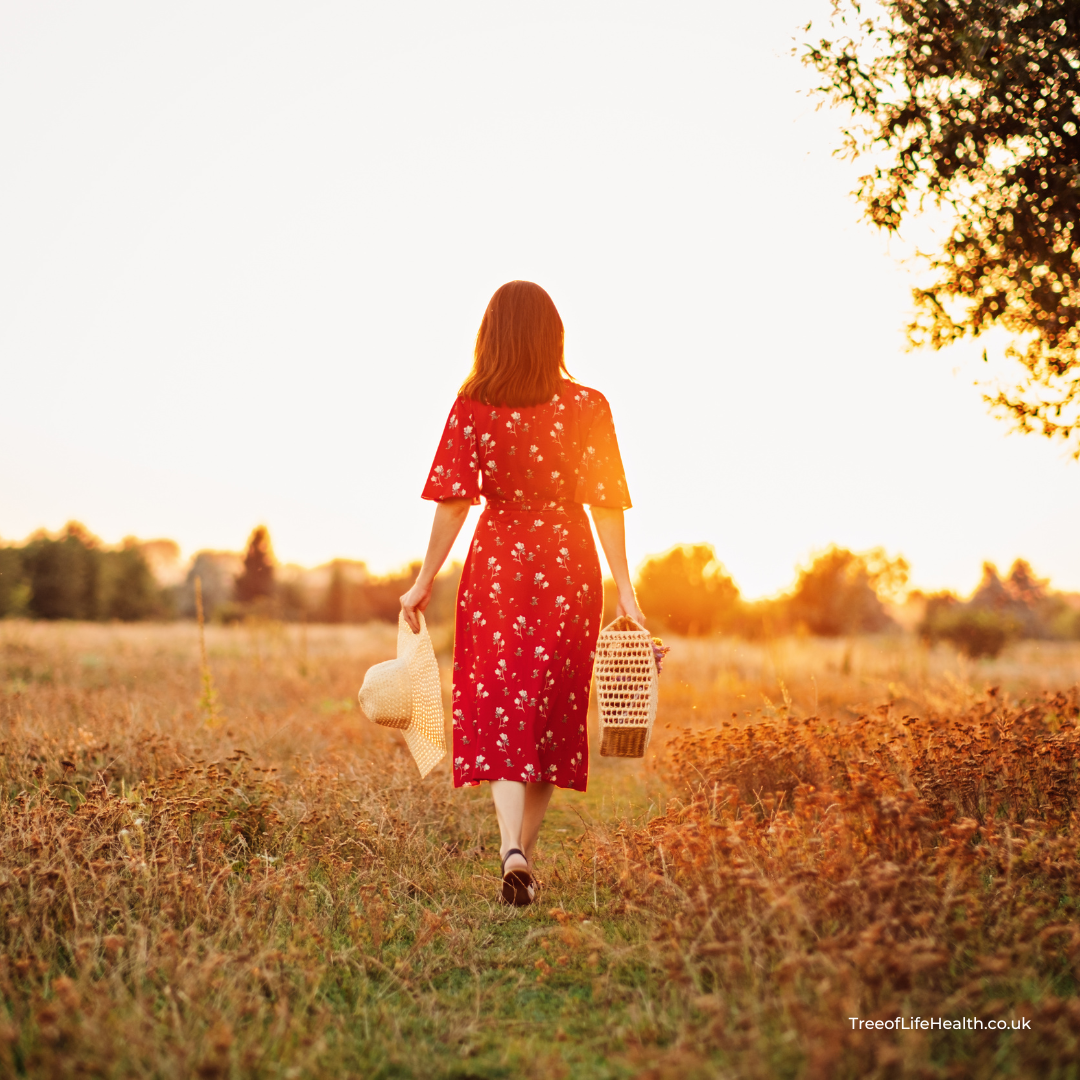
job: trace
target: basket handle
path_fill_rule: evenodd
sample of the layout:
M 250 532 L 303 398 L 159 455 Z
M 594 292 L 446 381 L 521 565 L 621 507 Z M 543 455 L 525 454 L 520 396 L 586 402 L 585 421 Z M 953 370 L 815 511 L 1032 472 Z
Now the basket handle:
M 648 632 L 645 627 L 636 622 L 637 621 L 628 616 L 617 616 L 608 626 L 604 627 L 603 631 L 611 630 L 620 619 L 626 619 L 631 622 L 636 629 L 641 632 L 646 633 Z M 628 632 L 626 631 L 614 631 L 617 632 Z

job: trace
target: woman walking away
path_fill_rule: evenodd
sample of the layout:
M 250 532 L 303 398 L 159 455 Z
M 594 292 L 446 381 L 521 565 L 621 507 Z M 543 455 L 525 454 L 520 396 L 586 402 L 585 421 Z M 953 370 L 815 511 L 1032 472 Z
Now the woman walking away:
M 532 903 L 536 889 L 532 866 L 538 834 L 555 786 L 585 791 L 588 771 L 587 716 L 592 669 L 603 606 L 601 570 L 583 504 L 589 505 L 619 595 L 618 613 L 643 622 L 630 579 L 625 552 L 623 511 L 631 506 L 609 405 L 601 393 L 572 382 L 564 366 L 564 325 L 548 293 L 532 282 L 512 281 L 498 289 L 487 306 L 477 337 L 474 364 L 451 410 L 422 497 L 438 502 L 426 557 L 414 586 L 400 599 L 406 620 L 416 633 L 437 575 L 474 503 L 486 499 L 461 577 L 457 598 L 453 699 L 453 772 L 455 788 L 489 781 L 501 832 L 502 900 L 518 906 Z

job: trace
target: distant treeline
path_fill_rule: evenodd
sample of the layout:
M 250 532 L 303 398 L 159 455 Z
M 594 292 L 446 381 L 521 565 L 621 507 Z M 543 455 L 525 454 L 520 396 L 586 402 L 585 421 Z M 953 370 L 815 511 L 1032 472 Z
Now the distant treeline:
M 330 622 L 397 621 L 399 598 L 412 584 L 421 564 L 415 563 L 396 574 L 372 576 L 362 562 L 340 559 L 312 570 L 277 565 L 265 526 L 254 529 L 244 553 L 200 551 L 181 580 L 162 583 L 163 565 L 179 559 L 179 548 L 172 542 L 127 540 L 118 547 L 108 547 L 79 523 L 71 522 L 57 535 L 37 534 L 23 545 L 0 546 L 0 616 L 101 621 L 190 618 L 196 615 L 195 580 L 200 580 L 205 616 L 210 621 L 231 622 L 253 617 Z M 432 622 L 452 620 L 460 567 L 454 565 L 438 577 L 428 611 Z
M 677 545 L 664 554 L 648 558 L 639 570 L 636 586 L 643 611 L 676 632 L 689 635 L 732 634 L 754 638 L 800 631 L 824 637 L 879 632 L 893 624 L 882 598 L 899 595 L 907 584 L 908 567 L 904 559 L 890 559 L 880 550 L 859 554 L 835 547 L 818 556 L 810 567 L 800 571 L 793 590 L 775 599 L 747 602 L 709 544 Z
M 948 591 L 924 597 L 925 613 L 917 629 L 927 641 L 948 640 L 970 656 L 997 655 L 1009 641 L 1019 639 L 1064 640 L 1080 640 L 1080 608 L 1077 603 L 1078 598 L 1051 591 L 1047 580 L 1038 579 L 1027 562 L 1017 559 L 1006 578 L 1002 579 L 992 564 L 984 563 L 981 584 L 966 603 Z
M 880 548 L 859 554 L 835 546 L 817 556 L 809 566 L 800 570 L 794 588 L 777 598 L 746 602 L 708 544 L 678 546 L 643 563 L 636 586 L 644 613 L 682 634 L 734 634 L 753 639 L 797 632 L 836 637 L 899 629 L 898 614 L 930 644 L 945 639 L 970 656 L 995 656 L 1011 639 L 1080 640 L 1080 596 L 1052 592 L 1047 581 L 1037 578 L 1027 561 L 1017 560 L 1004 580 L 992 564 L 984 563 L 982 584 L 966 602 L 948 591 L 927 596 L 919 591 L 906 592 L 909 568 L 902 558 L 890 559 Z
M 996 655 L 1009 641 L 1021 638 L 1080 640 L 1080 597 L 1055 593 L 1020 559 L 1004 579 L 987 563 L 978 590 L 966 601 L 950 593 L 907 592 L 909 565 L 901 558 L 890 558 L 880 549 L 858 553 L 833 546 L 800 571 L 791 590 L 773 599 L 747 602 L 708 544 L 677 546 L 642 563 L 636 581 L 640 602 L 652 625 L 683 635 L 730 634 L 752 639 L 797 633 L 825 636 L 849 636 L 897 629 L 901 621 L 931 643 L 944 639 L 971 656 Z M 72 522 L 58 535 L 37 534 L 22 546 L 0 546 L 0 616 L 105 620 L 192 618 L 196 614 L 195 581 L 200 580 L 205 617 L 225 623 L 255 617 L 337 623 L 398 620 L 399 598 L 414 582 L 419 562 L 391 575 L 371 575 L 362 561 L 337 560 L 311 570 L 276 563 L 267 529 L 255 528 L 244 553 L 204 551 L 197 554 L 185 574 L 179 570 L 179 549 L 172 541 L 126 541 L 118 547 L 107 547 L 80 525 Z M 460 569 L 456 564 L 438 577 L 427 616 L 432 623 L 452 621 Z M 605 620 L 614 616 L 615 597 L 610 581 L 605 590 Z

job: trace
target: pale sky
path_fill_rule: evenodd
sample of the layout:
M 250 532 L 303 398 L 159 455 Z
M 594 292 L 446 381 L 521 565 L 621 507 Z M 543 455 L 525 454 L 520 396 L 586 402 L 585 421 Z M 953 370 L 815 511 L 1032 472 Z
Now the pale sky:
M 971 590 L 985 558 L 1005 567 L 1020 555 L 1061 588 L 1080 589 L 1080 468 L 1058 445 L 1010 434 L 980 400 L 981 344 L 940 354 L 903 351 L 913 276 L 848 195 L 860 168 L 832 157 L 841 118 L 804 95 L 812 77 L 789 53 L 801 23 L 825 18 L 829 0 L 773 0 L 769 3 L 291 3 L 0 3 L 0 537 L 10 541 L 76 517 L 110 543 L 128 535 L 175 538 L 185 550 L 241 547 L 254 524 L 267 523 L 279 558 L 310 565 L 343 555 L 385 570 L 422 555 L 433 509 L 418 496 L 490 293 L 512 277 L 539 281 L 561 309 L 571 372 L 611 400 L 635 508 L 626 515 L 631 563 L 678 542 L 710 541 L 747 597 L 787 587 L 798 565 L 831 542 L 907 556 L 916 586 Z

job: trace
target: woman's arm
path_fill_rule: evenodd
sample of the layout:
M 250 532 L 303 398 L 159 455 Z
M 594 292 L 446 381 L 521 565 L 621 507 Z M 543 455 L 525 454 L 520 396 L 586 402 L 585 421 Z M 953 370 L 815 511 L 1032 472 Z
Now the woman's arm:
M 625 549 L 625 531 L 623 510 L 599 506 L 590 506 L 591 512 L 610 571 L 615 581 L 619 598 L 617 612 L 618 616 L 627 615 L 643 626 L 644 621 L 630 577 Z
M 405 618 L 414 633 L 418 633 L 421 627 L 416 613 L 424 611 L 430 600 L 433 582 L 449 553 L 465 521 L 472 503 L 472 499 L 447 499 L 437 504 L 426 556 L 415 583 L 400 599 Z

